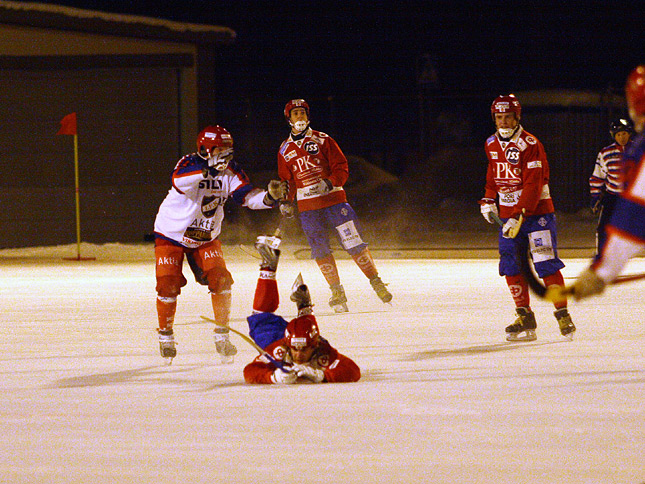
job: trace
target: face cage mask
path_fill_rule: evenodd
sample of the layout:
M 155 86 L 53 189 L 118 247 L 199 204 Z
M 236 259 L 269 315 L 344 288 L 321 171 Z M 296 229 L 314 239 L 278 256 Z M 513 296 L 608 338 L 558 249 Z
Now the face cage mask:
M 498 128 L 498 132 L 500 136 L 501 137 L 507 139 L 511 137 L 515 131 L 517 127 L 517 126 L 513 128 Z
M 227 167 L 229 163 L 233 158 L 233 154 L 234 152 L 232 147 L 211 156 L 210 154 L 207 158 L 209 167 L 211 167 L 218 171 L 224 171 Z
M 293 128 L 299 133 L 303 132 L 307 129 L 309 125 L 309 121 L 299 120 L 294 123 L 290 123 Z

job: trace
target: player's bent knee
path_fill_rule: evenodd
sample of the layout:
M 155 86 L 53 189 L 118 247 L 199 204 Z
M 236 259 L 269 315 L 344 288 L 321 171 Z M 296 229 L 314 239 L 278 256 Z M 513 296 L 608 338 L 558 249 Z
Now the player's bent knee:
M 163 276 L 157 278 L 157 284 L 156 289 L 158 296 L 166 298 L 175 298 L 181 293 L 181 288 L 186 284 L 186 280 L 182 277 L 172 276 Z
M 216 268 L 210 270 L 206 272 L 206 276 L 208 281 L 208 287 L 211 292 L 217 294 L 230 291 L 233 283 L 234 282 L 232 276 L 229 271 L 224 268 Z

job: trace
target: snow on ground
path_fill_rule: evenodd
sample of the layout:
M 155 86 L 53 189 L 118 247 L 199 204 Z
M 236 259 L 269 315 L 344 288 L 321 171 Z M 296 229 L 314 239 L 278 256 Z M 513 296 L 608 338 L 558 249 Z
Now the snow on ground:
M 285 251 L 279 270 L 283 315 L 295 315 L 287 291 L 299 271 L 310 286 L 323 336 L 358 363 L 364 375 L 359 383 L 287 386 L 252 386 L 243 382 L 242 369 L 257 353 L 251 346 L 234 336 L 239 352 L 234 365 L 220 365 L 211 337 L 212 327 L 199 317 L 212 315 L 206 289 L 190 281 L 180 297 L 176 325 L 178 355 L 172 366 L 164 366 L 158 353 L 152 247 L 109 244 L 102 246 L 83 245 L 83 254 L 97 257 L 95 261 L 66 261 L 61 258 L 76 255 L 74 246 L 0 251 L 0 296 L 2 300 L 0 370 L 0 482 L 13 483 L 259 483 L 494 483 L 639 484 L 645 482 L 645 337 L 642 281 L 611 287 L 604 296 L 570 306 L 578 331 L 573 343 L 560 337 L 550 304 L 538 300 L 532 303 L 538 319 L 538 341 L 531 343 L 506 343 L 503 328 L 514 319 L 510 297 L 493 259 L 383 259 L 376 261 L 395 298 L 392 305 L 382 305 L 351 260 L 339 260 L 339 267 L 349 299 L 350 314 L 335 315 L 327 308 L 328 291 L 315 264 Z M 235 280 L 232 326 L 244 331 L 257 276 L 257 261 L 230 245 L 224 251 Z M 572 278 L 587 264 L 587 259 L 566 259 L 565 277 Z M 645 272 L 645 259 L 632 260 L 627 272 Z

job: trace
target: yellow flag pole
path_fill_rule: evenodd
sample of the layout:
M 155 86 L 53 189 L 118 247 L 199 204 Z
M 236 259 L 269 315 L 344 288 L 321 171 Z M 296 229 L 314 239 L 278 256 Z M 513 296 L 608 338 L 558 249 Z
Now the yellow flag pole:
M 81 258 L 81 242 L 80 219 L 80 193 L 79 174 L 78 151 L 78 143 L 77 134 L 73 134 L 74 144 L 74 159 L 75 181 L 75 199 L 76 221 L 77 250 L 77 259 L 80 260 Z
M 95 257 L 81 257 L 81 232 L 80 223 L 81 219 L 80 212 L 80 192 L 79 171 L 78 148 L 78 138 L 77 133 L 73 133 L 74 147 L 74 162 L 75 184 L 75 196 L 76 228 L 77 250 L 77 256 L 74 258 L 62 258 L 66 260 L 74 260 L 78 261 L 85 260 L 95 260 Z

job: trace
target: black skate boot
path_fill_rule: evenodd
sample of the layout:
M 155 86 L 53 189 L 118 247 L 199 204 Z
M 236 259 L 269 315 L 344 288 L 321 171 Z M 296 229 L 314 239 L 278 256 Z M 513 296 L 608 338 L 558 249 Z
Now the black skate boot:
M 255 243 L 255 247 L 262 259 L 259 269 L 276 272 L 280 254 L 279 246 L 281 242 L 281 238 L 274 236 L 258 236 Z
M 332 295 L 329 301 L 329 305 L 333 308 L 336 313 L 348 312 L 347 300 L 343 286 L 340 284 L 330 286 L 330 288 Z
M 576 328 L 566 307 L 558 310 L 555 310 L 554 314 L 558 322 L 561 334 L 572 341 L 576 330 Z
M 313 306 L 307 285 L 305 285 L 301 274 L 299 273 L 292 287 L 292 292 L 290 296 L 290 300 L 296 303 L 298 311 L 298 316 L 313 314 Z
M 383 282 L 379 276 L 376 276 L 370 279 L 370 283 L 379 298 L 385 303 L 389 303 L 392 299 L 392 295 L 387 288 L 387 284 Z
M 176 351 L 173 331 L 171 328 L 166 330 L 158 330 L 158 334 L 160 351 L 160 355 L 165 361 L 167 365 L 171 364 L 173 359 L 176 355 Z
M 514 323 L 505 328 L 506 334 L 506 341 L 533 341 L 537 339 L 536 330 L 537 325 L 534 313 L 529 308 L 519 307 L 515 309 L 518 317 Z

